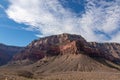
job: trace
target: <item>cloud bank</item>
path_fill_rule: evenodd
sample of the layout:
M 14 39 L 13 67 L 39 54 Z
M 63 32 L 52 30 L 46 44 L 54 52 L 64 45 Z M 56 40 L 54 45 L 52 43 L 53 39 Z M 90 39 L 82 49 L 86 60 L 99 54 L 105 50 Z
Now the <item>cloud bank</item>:
M 29 26 L 29 27 L 26 28 L 26 30 L 35 30 L 40 32 L 40 34 L 35 34 L 40 37 L 44 36 L 55 35 L 53 34 L 69 33 L 82 35 L 83 37 L 89 41 L 96 41 L 103 42 L 107 41 L 120 42 L 120 1 L 118 0 L 86 0 L 84 13 L 78 14 L 81 16 L 79 16 L 69 9 L 64 8 L 59 0 L 9 0 L 10 4 L 8 8 L 6 10 L 8 17 L 16 22 L 21 23 L 23 23 Z

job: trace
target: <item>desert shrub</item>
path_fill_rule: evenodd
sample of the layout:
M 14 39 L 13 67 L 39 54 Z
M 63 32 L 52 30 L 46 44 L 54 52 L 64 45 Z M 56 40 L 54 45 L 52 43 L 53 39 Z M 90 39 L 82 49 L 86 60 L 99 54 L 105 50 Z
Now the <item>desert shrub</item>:
M 27 78 L 33 78 L 33 73 L 28 71 L 20 70 L 22 71 L 18 71 L 17 74 L 19 76 L 21 76 Z

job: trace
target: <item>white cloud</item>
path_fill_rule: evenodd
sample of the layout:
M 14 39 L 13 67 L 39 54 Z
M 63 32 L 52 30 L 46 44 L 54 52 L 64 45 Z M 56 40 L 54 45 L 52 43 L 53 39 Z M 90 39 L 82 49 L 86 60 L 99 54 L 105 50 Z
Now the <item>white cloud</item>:
M 30 27 L 27 28 L 27 30 L 34 30 L 41 31 L 39 32 L 43 34 L 41 35 L 37 34 L 37 36 L 46 36 L 55 34 L 66 33 L 70 33 L 79 34 L 86 38 L 89 41 L 106 41 L 107 39 L 105 34 L 112 38 L 111 39 L 107 41 L 109 41 L 113 40 L 114 37 L 112 36 L 119 34 L 117 33 L 113 34 L 120 26 L 120 7 L 119 0 L 108 2 L 107 2 L 104 0 L 99 1 L 99 4 L 97 0 L 87 0 L 87 3 L 85 7 L 85 13 L 80 15 L 83 17 L 76 17 L 76 14 L 66 9 L 62 6 L 58 0 L 8 0 L 12 3 L 11 4 L 6 11 L 6 12 L 10 18 L 19 23 L 23 23 L 30 26 Z M 99 31 L 105 33 L 103 34 L 96 34 L 95 31 Z M 116 38 L 114 41 L 118 42 L 120 38 L 118 37 L 120 36 L 116 36 Z
M 111 38 L 110 42 L 120 42 L 120 30 L 116 35 L 112 36 L 112 40 Z
M 114 32 L 120 27 L 119 22 L 120 24 L 120 6 L 117 1 L 115 2 L 107 2 L 102 0 L 101 2 L 100 0 L 98 4 L 97 0 L 88 0 L 88 2 L 86 8 L 86 12 L 87 13 L 83 14 L 83 16 L 80 21 L 82 22 L 80 23 L 83 27 L 87 27 L 83 29 L 85 29 L 85 31 L 88 30 L 87 33 L 91 30 L 91 33 L 95 31 L 99 31 L 104 33 L 105 34 L 101 34 L 95 35 L 97 34 L 93 33 L 94 39 L 93 37 L 93 42 L 94 40 L 97 41 L 104 41 L 109 40 L 105 38 L 108 37 L 105 35 L 107 35 L 112 38 L 115 38 L 112 36 L 117 35 L 112 33 Z M 117 37 L 119 37 L 118 35 Z
M 68 26 L 67 27 L 63 26 L 69 24 L 69 21 L 70 23 L 72 19 L 71 18 L 70 13 L 65 10 L 60 4 L 57 0 L 52 1 L 46 0 L 36 0 L 32 1 L 28 0 L 24 1 L 26 0 L 11 0 L 12 4 L 8 9 L 6 12 L 8 13 L 9 18 L 10 18 L 16 21 L 16 22 L 23 23 L 33 26 L 31 28 L 39 30 L 44 34 L 42 35 L 50 35 L 58 33 L 62 33 L 64 28 L 67 28 Z

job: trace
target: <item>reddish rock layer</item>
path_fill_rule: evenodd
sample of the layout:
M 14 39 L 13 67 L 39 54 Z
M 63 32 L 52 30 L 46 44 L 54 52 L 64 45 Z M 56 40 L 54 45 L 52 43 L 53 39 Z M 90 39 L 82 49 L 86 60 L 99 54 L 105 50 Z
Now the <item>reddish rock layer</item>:
M 16 55 L 15 57 L 14 55 L 14 60 L 19 60 L 28 59 L 36 61 L 41 59 L 45 57 L 46 56 L 54 56 L 58 55 L 73 54 L 84 54 L 94 58 L 103 58 L 116 63 L 120 63 L 120 44 L 110 43 L 112 44 L 102 43 L 104 44 L 98 43 L 92 43 L 86 42 L 86 40 L 80 36 L 78 35 L 64 34 L 60 34 L 62 35 L 55 35 L 39 39 L 34 41 L 27 46 L 21 53 Z

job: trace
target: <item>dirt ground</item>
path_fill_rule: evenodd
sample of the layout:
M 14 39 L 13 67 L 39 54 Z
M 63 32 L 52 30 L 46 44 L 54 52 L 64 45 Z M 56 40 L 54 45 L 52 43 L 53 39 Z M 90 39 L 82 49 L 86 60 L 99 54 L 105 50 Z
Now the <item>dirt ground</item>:
M 87 56 L 83 55 L 67 55 L 58 57 L 53 57 L 48 59 L 48 62 L 43 63 L 43 61 L 39 61 L 33 64 L 27 65 L 17 65 L 19 64 L 11 65 L 7 65 L 0 67 L 0 80 L 120 80 L 120 70 L 119 66 L 109 62 L 106 62 L 106 64 L 103 62 L 99 62 Z M 108 64 L 112 66 L 112 67 L 105 65 Z M 46 58 L 45 60 L 47 61 Z
M 120 80 L 120 73 L 106 72 L 80 72 L 72 71 L 74 72 L 71 71 L 69 72 L 62 72 L 64 73 L 60 72 L 61 73 L 57 72 L 59 73 L 53 73 L 39 74 L 34 74 L 32 78 L 28 78 L 23 76 L 19 76 L 17 73 L 13 72 L 4 72 L 0 73 L 0 80 Z

